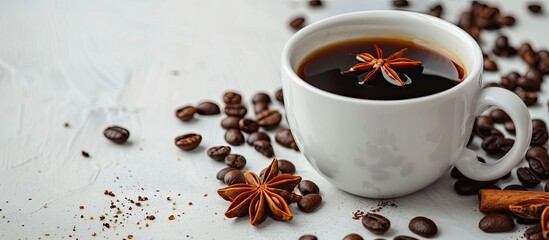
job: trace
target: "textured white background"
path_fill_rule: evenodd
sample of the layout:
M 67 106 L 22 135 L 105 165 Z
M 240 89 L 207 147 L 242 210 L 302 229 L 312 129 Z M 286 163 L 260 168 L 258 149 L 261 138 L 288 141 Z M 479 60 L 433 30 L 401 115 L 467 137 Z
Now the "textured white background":
M 369 211 L 378 201 L 356 197 L 337 190 L 314 172 L 300 153 L 274 145 L 277 156 L 292 160 L 298 168 L 298 174 L 319 184 L 324 202 L 314 214 L 301 213 L 293 204 L 294 219 L 290 223 L 268 220 L 258 228 L 250 226 L 247 219 L 225 219 L 223 213 L 229 204 L 216 195 L 216 189 L 224 186 L 215 179 L 215 174 L 224 164 L 210 160 L 204 151 L 210 146 L 224 144 L 223 130 L 218 126 L 222 116 L 200 117 L 189 123 L 181 123 L 172 113 L 179 106 L 210 99 L 220 103 L 222 93 L 228 89 L 239 90 L 248 106 L 253 94 L 261 90 L 272 94 L 280 85 L 280 54 L 285 41 L 294 33 L 287 26 L 291 18 L 302 14 L 310 22 L 345 12 L 374 9 L 390 9 L 390 1 L 324 1 L 325 7 L 312 10 L 304 0 L 158 1 L 78 1 L 44 0 L 32 1 L 2 0 L 0 4 L 0 239 L 121 239 L 131 234 L 140 239 L 294 239 L 309 232 L 323 239 L 339 239 L 350 232 L 357 232 L 367 238 L 373 238 L 351 214 L 358 209 Z M 513 233 L 487 235 L 476 227 L 483 214 L 478 212 L 476 196 L 463 197 L 453 193 L 453 181 L 448 174 L 423 191 L 395 200 L 399 208 L 387 207 L 380 212 L 392 221 L 392 229 L 382 237 L 391 238 L 399 234 L 413 235 L 407 228 L 408 221 L 419 214 L 432 218 L 439 226 L 439 239 L 515 239 L 522 235 L 525 225 L 517 225 Z M 527 13 L 525 1 L 495 1 L 505 14 L 512 14 L 518 19 L 515 27 L 502 29 L 516 46 L 529 38 L 536 48 L 549 47 L 548 14 L 533 17 Z M 121 211 L 133 213 L 120 224 L 111 223 L 111 229 L 103 228 L 98 216 L 108 213 L 111 220 L 116 210 L 108 208 L 112 199 L 136 198 L 145 195 L 149 198 L 145 206 L 128 211 L 126 205 Z M 122 146 L 112 144 L 102 136 L 103 129 L 110 124 L 121 124 L 131 131 L 130 143 Z M 182 152 L 173 145 L 173 137 L 189 132 L 198 132 L 204 137 L 201 147 L 192 152 Z M 248 146 L 232 148 L 248 158 L 247 170 L 258 172 L 270 162 Z M 502 70 L 498 73 L 485 73 L 485 81 L 493 81 L 513 69 L 524 74 L 526 67 L 518 58 L 497 60 Z M 456 23 L 460 11 L 469 6 L 468 1 L 446 1 L 443 17 Z M 532 115 L 548 121 L 546 83 L 538 105 L 531 109 Z M 411 10 L 424 11 L 436 1 L 414 1 Z M 483 47 L 490 49 L 497 32 L 485 32 Z M 498 183 L 501 187 L 517 180 L 513 171 L 513 178 Z M 114 191 L 116 198 L 103 196 L 104 189 Z M 148 213 L 157 216 L 155 221 L 143 220 Z M 81 156 L 82 149 L 92 154 L 90 159 Z M 272 108 L 282 109 L 282 105 L 275 103 Z M 174 213 L 176 221 L 166 219 Z M 70 123 L 69 129 L 62 126 L 66 122 Z

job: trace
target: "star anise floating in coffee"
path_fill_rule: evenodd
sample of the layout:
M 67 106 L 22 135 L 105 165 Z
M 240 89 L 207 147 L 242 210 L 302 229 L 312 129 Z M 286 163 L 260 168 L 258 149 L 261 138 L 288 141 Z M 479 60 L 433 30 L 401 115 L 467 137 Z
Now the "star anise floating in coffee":
M 377 58 L 369 53 L 361 53 L 356 55 L 356 59 L 361 62 L 355 65 L 348 70 L 342 72 L 343 74 L 360 73 L 370 71 L 363 80 L 358 83 L 361 84 L 372 79 L 381 71 L 385 79 L 390 83 L 400 86 L 404 86 L 411 83 L 411 79 L 405 75 L 406 81 L 402 80 L 396 71 L 421 66 L 423 62 L 400 57 L 408 48 L 404 48 L 392 54 L 388 58 L 383 58 L 382 50 L 376 45 L 374 45 L 376 52 Z
M 246 183 L 235 184 L 218 190 L 218 194 L 224 199 L 232 202 L 225 214 L 227 218 L 250 216 L 250 224 L 257 225 L 261 223 L 266 219 L 267 215 L 271 216 L 274 220 L 289 221 L 292 219 L 292 213 L 289 208 L 290 203 L 299 201 L 301 196 L 293 193 L 295 187 L 301 181 L 301 177 L 288 174 L 279 174 L 277 158 L 275 158 L 265 170 L 261 180 L 255 173 L 249 172 L 244 173 Z

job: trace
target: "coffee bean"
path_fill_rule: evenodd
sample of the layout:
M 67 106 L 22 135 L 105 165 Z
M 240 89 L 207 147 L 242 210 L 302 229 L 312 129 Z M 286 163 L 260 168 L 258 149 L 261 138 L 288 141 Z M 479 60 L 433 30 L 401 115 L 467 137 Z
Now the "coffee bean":
M 392 3 L 394 7 L 407 7 L 409 6 L 409 2 L 406 0 L 393 0 Z
M 209 148 L 207 151 L 207 155 L 211 158 L 217 161 L 221 161 L 224 160 L 227 155 L 230 154 L 231 151 L 231 147 L 227 146 L 216 146 Z
M 227 185 L 231 185 L 239 183 L 245 183 L 246 181 L 244 175 L 241 170 L 236 169 L 227 172 L 224 177 L 223 180 Z
M 246 160 L 242 155 L 236 154 L 228 154 L 224 159 L 224 160 L 227 165 L 227 166 L 232 167 L 238 169 L 243 169 L 246 165 Z
M 262 132 L 253 132 L 248 136 L 247 141 L 248 145 L 252 146 L 255 141 L 262 140 L 270 142 L 271 141 L 269 136 L 266 133 Z
M 545 193 L 546 192 L 549 192 L 549 182 L 547 182 L 544 188 Z
M 219 181 L 224 181 L 224 178 L 225 176 L 229 171 L 236 170 L 236 168 L 228 167 L 226 167 L 218 171 L 218 173 L 216 175 L 216 179 L 221 180 Z
M 503 154 L 507 154 L 510 151 L 514 144 L 514 140 L 513 139 L 503 138 L 499 138 L 497 142 L 497 144 L 499 148 L 499 153 Z
M 118 126 L 109 126 L 111 127 L 107 127 L 104 131 L 104 136 L 108 139 L 115 143 L 120 144 L 121 144 L 125 143 L 128 139 L 130 135 L 130 132 L 126 129 L 122 127 Z
M 525 73 L 524 77 L 528 79 L 530 79 L 540 83 L 543 81 L 543 74 L 539 69 L 533 68 L 529 68 L 529 70 Z
M 256 115 L 256 120 L 260 126 L 267 130 L 271 130 L 275 128 L 280 124 L 282 117 L 282 116 L 279 111 L 273 110 L 265 110 Z
M 238 130 L 239 126 L 239 122 L 241 118 L 233 116 L 229 116 L 221 121 L 221 124 L 222 128 L 226 129 L 237 128 Z
M 392 239 L 395 240 L 417 240 L 419 239 L 409 236 L 403 235 L 400 235 L 396 236 Z
M 486 71 L 497 71 L 498 69 L 497 63 L 495 61 L 488 57 L 485 57 L 483 63 L 485 72 Z
M 322 201 L 322 199 L 321 195 L 312 193 L 304 196 L 299 200 L 297 204 L 299 209 L 304 212 L 308 213 L 312 212 L 317 209 L 320 205 Z
M 534 92 L 522 91 L 518 91 L 518 89 L 515 93 L 525 104 L 527 106 L 531 106 L 536 104 L 538 100 L 538 94 Z
M 477 128 L 475 133 L 480 137 L 483 139 L 488 138 L 486 137 L 494 136 L 502 138 L 504 135 L 499 130 L 494 127 L 480 127 L 482 128 Z
M 541 83 L 542 82 L 531 79 L 524 77 L 520 77 L 517 82 L 517 86 L 521 87 L 523 90 L 528 91 L 539 91 L 541 88 Z
M 482 115 L 475 118 L 474 128 L 484 128 L 493 127 L 494 125 L 494 121 L 492 117 L 484 115 Z
M 496 182 L 495 180 L 489 181 L 479 181 L 473 180 L 465 177 L 460 179 L 455 182 L 454 187 L 455 192 L 459 194 L 460 195 L 473 195 L 478 194 L 479 190 L 488 185 L 492 184 Z
M 207 102 L 203 102 L 197 105 L 199 106 L 195 107 L 197 108 L 197 113 L 201 115 L 215 115 L 220 113 L 220 109 L 218 105 L 212 102 L 208 102 L 207 100 Z
M 254 111 L 256 115 L 261 112 L 269 109 L 269 105 L 268 103 L 260 102 L 255 104 L 254 105 Z
M 459 27 L 465 30 L 472 26 L 472 22 L 473 16 L 472 12 L 468 11 L 465 11 L 461 13 L 458 24 Z
M 309 6 L 314 7 L 321 7 L 322 5 L 322 1 L 320 0 L 309 0 Z
M 503 123 L 506 121 L 511 120 L 511 119 L 508 114 L 503 111 L 504 110 L 499 109 L 495 109 L 490 112 L 490 116 L 496 124 L 497 123 Z
M 275 138 L 276 142 L 283 146 L 283 147 L 290 148 L 297 150 L 298 150 L 297 146 L 291 133 L 291 130 L 289 129 L 282 129 L 278 131 L 277 131 L 275 135 Z
M 528 189 L 521 185 L 517 184 L 514 184 L 506 186 L 503 190 L 507 190 L 522 191 L 528 191 Z
M 537 146 L 544 145 L 547 141 L 549 138 L 549 136 L 546 128 L 538 127 L 534 127 L 532 131 L 532 136 L 530 144 L 532 146 Z
M 534 3 L 530 3 L 532 4 L 528 4 L 528 9 L 531 13 L 535 14 L 539 14 L 542 13 L 543 9 L 542 11 L 542 6 L 540 4 Z
M 494 135 L 490 136 L 489 136 L 483 139 L 482 144 L 481 146 L 484 151 L 489 154 L 496 154 L 500 153 L 500 147 L 498 143 L 498 142 L 501 138 L 501 137 Z
M 275 93 L 275 99 L 281 103 L 284 104 L 283 90 L 282 89 L 278 89 Z
M 466 31 L 475 41 L 480 42 L 480 38 L 481 28 L 480 28 L 477 26 L 469 26 Z
M 459 179 L 464 177 L 464 175 L 455 167 L 453 167 L 451 171 L 451 177 L 455 179 Z
M 313 182 L 309 180 L 302 180 L 297 186 L 302 195 L 307 195 L 313 193 L 319 194 L 319 187 Z
M 189 121 L 193 119 L 194 115 L 197 111 L 197 110 L 195 107 L 191 106 L 185 106 L 176 110 L 176 114 L 175 112 L 177 118 L 185 122 Z
M 298 18 L 294 18 L 290 23 L 290 27 L 294 29 L 294 30 L 298 30 L 302 28 L 304 25 L 305 19 L 302 17 L 296 17 Z
M 541 71 L 544 74 L 549 74 L 549 51 L 545 50 L 541 50 L 536 53 L 535 62 L 537 62 L 537 69 Z
M 527 229 L 524 233 L 524 237 L 528 240 L 540 240 L 544 239 L 543 235 L 542 234 L 542 230 L 541 225 L 538 224 Z
M 504 87 L 498 83 L 494 82 L 491 82 L 489 83 L 484 84 L 483 88 L 494 87 Z
M 532 128 L 539 128 L 537 127 L 547 129 L 545 121 L 541 119 L 532 119 Z
M 226 115 L 231 116 L 233 116 L 241 118 L 245 116 L 247 112 L 247 108 L 241 104 L 227 104 L 225 107 L 224 111 Z
M 317 240 L 319 239 L 315 236 L 313 235 L 309 235 L 310 234 L 306 235 L 302 235 L 298 240 Z
M 282 159 L 278 159 L 278 168 L 282 173 L 291 174 L 295 173 L 296 169 L 295 165 L 289 161 L 287 160 Z
M 516 173 L 519 180 L 525 187 L 533 187 L 539 184 L 541 180 L 539 176 L 538 176 L 534 173 L 528 168 L 524 167 L 522 167 L 517 169 Z
M 508 90 L 513 91 L 516 89 L 517 85 L 517 80 L 514 80 L 510 78 L 507 76 L 503 76 L 501 79 L 500 86 Z
M 543 147 L 539 146 L 534 146 L 529 149 L 526 154 L 526 160 L 528 160 L 536 158 L 549 158 L 549 154 L 547 150 Z
M 517 50 L 510 46 L 508 40 L 508 39 L 505 35 L 501 35 L 496 38 L 495 46 L 492 52 L 498 56 L 503 57 L 508 57 L 516 55 L 517 51 Z
M 443 9 L 442 5 L 438 4 L 434 6 L 429 9 L 429 14 L 436 17 L 440 18 L 442 14 L 443 10 Z
M 512 26 L 514 25 L 516 21 L 514 17 L 512 16 L 506 16 L 499 18 L 499 22 L 501 25 L 508 26 Z
M 502 35 L 501 35 L 496 38 L 495 47 L 498 48 L 504 48 L 508 46 L 509 46 L 508 38 L 506 36 Z
M 229 104 L 240 104 L 242 100 L 242 98 L 240 94 L 231 91 L 224 93 L 223 99 L 224 103 Z
M 536 54 L 535 52 L 529 43 L 523 43 L 518 50 L 518 55 L 529 65 L 535 65 L 536 61 L 535 56 L 536 58 Z
M 438 231 L 437 225 L 430 219 L 425 217 L 420 216 L 412 219 L 409 224 L 408 227 L 411 231 L 420 236 L 428 238 L 432 237 L 436 235 Z
M 390 221 L 386 218 L 378 214 L 370 213 L 366 213 L 362 218 L 362 223 L 365 228 L 372 233 L 380 235 L 388 231 L 390 227 Z
M 253 96 L 252 101 L 253 104 L 260 103 L 267 103 L 267 104 L 271 103 L 271 99 L 269 95 L 265 93 L 258 93 Z
M 253 143 L 253 145 L 254 149 L 266 157 L 270 158 L 274 156 L 274 151 L 272 146 L 270 142 L 268 141 L 262 140 L 258 140 Z
M 243 118 L 239 120 L 239 127 L 243 132 L 250 133 L 257 132 L 259 128 L 259 124 L 255 121 L 250 119 L 244 118 Z
M 245 142 L 244 136 L 239 129 L 233 129 L 228 129 L 226 132 L 224 137 L 226 142 L 231 145 L 236 146 L 240 145 Z
M 515 130 L 516 131 L 514 123 L 511 121 L 507 121 L 504 123 L 504 127 L 506 130 L 507 131 L 512 134 L 515 134 Z
M 479 228 L 483 231 L 488 233 L 505 232 L 512 230 L 514 226 L 514 223 L 512 219 L 509 215 L 500 213 L 493 213 L 487 215 L 479 221 Z
M 360 236 L 361 235 L 354 233 L 352 233 L 347 235 L 342 239 L 345 240 L 364 240 L 364 238 Z
M 179 148 L 185 151 L 189 151 L 194 149 L 198 147 L 199 146 L 202 139 L 201 135 L 193 133 L 189 133 L 191 134 L 187 134 L 179 136 L 175 138 L 175 145 Z
M 545 156 L 541 157 L 538 157 L 530 158 L 526 161 L 528 161 L 530 170 L 542 179 L 544 179 L 549 178 L 549 156 Z

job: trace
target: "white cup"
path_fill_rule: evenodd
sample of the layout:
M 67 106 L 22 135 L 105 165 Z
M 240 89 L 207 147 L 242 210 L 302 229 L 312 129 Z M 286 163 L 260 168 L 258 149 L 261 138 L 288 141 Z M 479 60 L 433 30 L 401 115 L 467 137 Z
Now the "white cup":
M 482 88 L 483 57 L 479 46 L 468 34 L 451 23 L 425 14 L 387 10 L 349 13 L 328 18 L 314 23 L 297 32 L 286 44 L 282 54 L 282 76 L 285 106 L 288 121 L 297 144 L 313 167 L 330 182 L 346 192 L 369 198 L 389 198 L 402 196 L 419 190 L 431 184 L 448 171 L 451 166 L 455 166 L 467 177 L 477 180 L 491 180 L 504 176 L 516 166 L 525 154 L 529 145 L 532 131 L 529 112 L 523 102 L 514 94 L 502 88 Z M 370 100 L 351 98 L 327 92 L 314 87 L 301 79 L 296 73 L 299 64 L 308 54 L 321 47 L 332 43 L 350 39 L 387 36 L 409 38 L 424 42 L 435 49 L 443 49 L 460 59 L 466 71 L 466 77 L 461 83 L 445 91 L 422 97 L 403 100 Z M 466 148 L 475 117 L 491 106 L 501 108 L 511 117 L 516 127 L 516 142 L 508 153 L 495 163 L 485 164 L 478 161 L 476 153 Z

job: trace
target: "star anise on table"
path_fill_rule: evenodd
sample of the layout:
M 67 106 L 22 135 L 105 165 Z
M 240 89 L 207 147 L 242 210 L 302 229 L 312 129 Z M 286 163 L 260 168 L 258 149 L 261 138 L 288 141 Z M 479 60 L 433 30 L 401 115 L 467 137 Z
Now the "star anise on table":
M 301 181 L 301 177 L 288 174 L 279 174 L 278 166 L 278 162 L 275 158 L 265 170 L 261 180 L 255 173 L 249 172 L 244 173 L 246 183 L 234 184 L 218 190 L 218 194 L 224 199 L 232 202 L 225 214 L 227 218 L 250 216 L 250 224 L 257 225 L 261 223 L 266 219 L 267 215 L 271 216 L 274 220 L 289 221 L 292 219 L 292 213 L 289 208 L 289 204 L 300 200 L 301 196 L 293 193 L 295 187 Z
M 389 82 L 395 85 L 403 86 L 411 83 L 411 79 L 406 75 L 406 81 L 402 80 L 396 71 L 420 66 L 423 65 L 421 61 L 412 60 L 407 58 L 402 58 L 401 56 L 408 48 L 404 48 L 392 54 L 388 58 L 383 58 L 382 50 L 376 45 L 374 45 L 376 52 L 377 58 L 369 53 L 361 53 L 356 55 L 356 59 L 361 62 L 353 66 L 348 70 L 342 72 L 343 74 L 360 73 L 370 71 L 359 84 L 366 82 L 372 79 L 381 71 L 385 79 Z

